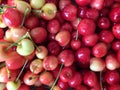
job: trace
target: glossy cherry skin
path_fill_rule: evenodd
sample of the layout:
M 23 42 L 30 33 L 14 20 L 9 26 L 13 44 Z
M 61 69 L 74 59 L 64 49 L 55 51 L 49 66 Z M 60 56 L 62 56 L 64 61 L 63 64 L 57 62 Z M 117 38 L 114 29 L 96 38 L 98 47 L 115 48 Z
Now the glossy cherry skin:
M 75 5 L 71 4 L 69 4 L 69 5 L 62 9 L 62 13 L 61 14 L 64 19 L 70 21 L 72 21 L 76 18 L 77 14 L 77 7 Z
M 87 7 L 83 7 L 79 6 L 78 9 L 77 13 L 78 17 L 82 18 L 86 18 L 86 13 L 88 8 Z
M 7 9 L 2 15 L 2 20 L 7 26 L 12 27 L 17 27 L 21 25 L 22 21 L 22 16 L 20 12 L 16 9 L 12 8 L 7 8 Z
M 33 28 L 31 31 L 30 29 L 30 34 L 34 42 L 40 44 L 38 43 L 42 43 L 46 40 L 47 36 L 47 30 L 45 28 L 41 27 L 37 27 Z
M 98 19 L 99 15 L 99 11 L 97 9 L 91 8 L 89 9 L 87 9 L 86 14 L 86 18 L 88 18 L 96 21 Z
M 58 55 L 60 53 L 61 49 L 61 48 L 57 41 L 53 41 L 49 42 L 47 47 L 50 54 L 54 55 Z
M 66 82 L 67 82 L 72 78 L 73 74 L 72 69 L 69 67 L 64 67 L 61 72 L 60 77 L 61 81 Z
M 100 19 L 99 17 L 98 23 L 98 27 L 102 29 L 106 29 L 110 28 L 110 20 L 106 17 L 101 17 Z
M 84 80 L 84 84 L 89 86 L 92 87 L 96 85 L 97 81 L 97 77 L 95 73 L 96 72 L 88 71 L 87 71 L 84 76 L 83 78 Z
M 78 5 L 81 6 L 88 6 L 86 5 L 90 4 L 91 0 L 75 0 Z
M 82 41 L 85 46 L 91 47 L 95 45 L 98 41 L 99 40 L 99 36 L 96 34 L 90 34 L 92 35 L 87 35 L 82 37 Z
M 90 56 L 91 50 L 89 48 L 85 47 L 81 48 L 79 48 L 75 53 L 75 57 L 78 62 L 79 62 L 80 66 L 80 67 L 85 68 L 87 68 L 89 66 L 90 62 Z
M 119 34 L 120 30 L 120 24 L 117 24 L 112 27 L 112 32 L 115 37 L 115 38 L 120 39 L 120 32 Z
M 92 52 L 95 57 L 102 57 L 106 55 L 107 53 L 108 47 L 105 43 L 101 42 L 97 43 L 92 49 Z
M 111 9 L 109 16 L 112 22 L 116 22 L 116 23 L 120 22 L 120 7 L 116 7 L 116 8 Z
M 111 70 L 113 71 L 110 70 L 108 71 L 106 71 L 105 76 L 106 82 L 111 85 L 116 84 L 120 83 L 119 82 L 120 76 L 118 71 L 116 70 Z
M 95 31 L 96 26 L 94 21 L 90 19 L 82 19 L 78 25 L 78 29 L 77 27 L 79 34 L 80 34 L 84 36 L 89 35 L 94 33 Z
M 76 72 L 68 82 L 70 87 L 74 87 L 75 89 L 75 87 L 80 85 L 82 82 L 82 74 L 78 72 Z
M 106 43 L 110 43 L 114 40 L 114 36 L 111 31 L 106 30 L 102 30 L 99 35 L 100 36 L 100 40 Z
M 74 54 L 72 50 L 64 50 L 60 52 L 58 56 L 58 58 L 59 62 L 65 64 L 63 65 L 67 67 L 72 65 L 75 59 Z
M 113 42 L 112 44 L 112 48 L 115 52 L 116 51 L 120 50 L 120 41 L 118 40 L 117 40 Z

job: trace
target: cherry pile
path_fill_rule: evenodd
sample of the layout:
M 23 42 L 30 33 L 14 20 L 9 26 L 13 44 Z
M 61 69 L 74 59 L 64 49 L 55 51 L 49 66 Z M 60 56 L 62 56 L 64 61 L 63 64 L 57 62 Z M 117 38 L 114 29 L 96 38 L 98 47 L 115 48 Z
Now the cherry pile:
M 0 90 L 54 90 L 120 90 L 120 0 L 0 0 Z

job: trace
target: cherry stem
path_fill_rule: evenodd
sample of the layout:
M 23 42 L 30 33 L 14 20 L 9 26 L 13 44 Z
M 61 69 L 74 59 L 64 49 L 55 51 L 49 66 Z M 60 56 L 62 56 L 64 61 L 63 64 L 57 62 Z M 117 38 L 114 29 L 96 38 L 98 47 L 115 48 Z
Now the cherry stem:
M 8 50 L 12 47 L 18 45 L 16 44 L 25 38 L 27 38 L 27 32 L 25 35 L 18 39 L 18 40 L 7 47 L 6 50 Z
M 28 60 L 26 60 L 20 72 L 15 80 L 16 83 L 19 79 L 24 69 L 27 64 Z
M 60 76 L 60 74 L 64 65 L 64 63 L 62 63 L 60 69 L 56 78 L 53 84 L 50 89 L 50 90 L 54 90 L 53 89 L 57 82 Z
M 34 12 L 38 13 L 38 14 L 42 12 L 41 10 L 32 10 L 32 12 Z
M 29 32 L 26 33 L 29 38 L 33 43 L 37 50 L 40 51 L 40 49 L 34 42 Z
M 100 84 L 101 90 L 103 90 L 102 83 L 102 72 L 100 72 Z
M 30 10 L 27 8 L 24 13 L 23 19 L 21 25 L 22 27 L 25 21 L 26 15 L 27 17 L 27 12 Z
M 0 44 L 12 44 L 9 42 L 0 42 Z
M 76 30 L 76 38 L 74 39 L 78 40 L 78 30 Z
M 7 66 L 6 68 L 8 76 L 9 79 L 11 76 L 10 70 L 9 70 Z
M 16 8 L 16 6 L 12 6 L 4 5 L 0 5 L 0 7 L 4 8 L 2 7 L 11 8 Z

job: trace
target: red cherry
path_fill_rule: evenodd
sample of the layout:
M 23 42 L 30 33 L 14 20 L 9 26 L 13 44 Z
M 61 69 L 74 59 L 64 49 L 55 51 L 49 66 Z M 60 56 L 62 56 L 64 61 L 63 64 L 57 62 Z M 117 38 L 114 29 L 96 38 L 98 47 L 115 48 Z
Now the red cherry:
M 16 9 L 12 8 L 7 8 L 6 10 L 2 15 L 2 20 L 7 26 L 12 27 L 17 27 L 21 25 L 22 21 L 22 16 L 20 12 Z
M 117 24 L 112 27 L 112 32 L 115 37 L 115 38 L 120 39 L 120 32 L 119 34 L 120 30 L 120 24 Z
M 108 29 L 110 26 L 110 20 L 106 17 L 101 17 L 100 19 L 99 17 L 98 23 L 98 27 L 102 29 Z
M 42 43 L 46 40 L 47 36 L 47 32 L 45 28 L 41 27 L 37 27 L 33 28 L 30 32 L 30 34 L 34 42 L 40 44 L 38 43 Z
M 39 18 L 33 15 L 28 17 L 27 17 L 25 21 L 25 27 L 29 29 L 32 29 L 39 26 Z
M 70 50 L 64 50 L 61 52 L 60 53 L 58 56 L 58 58 L 59 62 L 65 64 L 63 65 L 67 67 L 72 65 L 75 59 L 74 58 L 74 53 Z
M 81 48 L 80 48 L 76 51 L 75 56 L 77 61 L 79 62 L 80 66 L 80 67 L 85 68 L 89 66 L 90 62 L 90 52 L 91 52 L 89 48 L 85 47 Z
M 72 21 L 75 20 L 75 19 L 77 15 L 77 7 L 75 5 L 71 4 L 69 4 L 69 5 L 65 7 L 62 9 L 62 13 L 61 14 L 64 19 L 68 21 Z
M 105 74 L 105 78 L 107 83 L 111 85 L 116 84 L 120 83 L 119 82 L 120 76 L 117 70 L 111 70 L 113 71 L 109 70 L 111 71 L 106 71 Z
M 78 25 L 78 30 L 79 34 L 83 35 L 84 36 L 89 35 L 94 33 L 95 29 L 96 26 L 94 21 L 90 19 L 82 19 Z
M 83 6 L 88 6 L 86 5 L 90 4 L 91 0 L 75 0 L 78 5 Z
M 96 72 L 88 71 L 84 74 L 83 80 L 84 78 L 84 84 L 89 86 L 92 87 L 96 85 L 97 81 L 97 77 L 95 73 Z
M 120 17 L 119 19 L 120 15 L 120 7 L 116 7 L 116 8 L 111 9 L 109 16 L 111 21 L 113 22 L 117 22 L 115 23 L 120 22 Z
M 69 67 L 64 67 L 61 72 L 60 77 L 61 81 L 66 82 L 67 82 L 72 78 L 73 74 L 72 69 Z
M 97 43 L 92 49 L 92 52 L 95 57 L 102 57 L 106 55 L 108 50 L 108 46 L 104 43 L 102 42 Z
M 100 36 L 100 40 L 106 43 L 111 43 L 113 41 L 114 37 L 114 36 L 111 31 L 106 30 L 102 30 L 99 35 Z
M 70 87 L 74 87 L 75 89 L 75 87 L 80 85 L 82 82 L 82 74 L 78 72 L 76 72 L 68 82 Z

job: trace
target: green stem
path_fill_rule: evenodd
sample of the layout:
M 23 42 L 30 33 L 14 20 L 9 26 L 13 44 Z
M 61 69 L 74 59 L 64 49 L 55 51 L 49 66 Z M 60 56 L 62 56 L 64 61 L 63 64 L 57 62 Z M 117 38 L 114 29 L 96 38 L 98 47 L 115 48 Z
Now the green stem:
M 7 72 L 8 76 L 9 79 L 11 77 L 11 73 L 9 69 L 6 67 Z
M 12 43 L 6 42 L 0 42 L 0 44 L 10 44 Z
M 52 90 L 53 90 L 53 89 L 57 82 L 61 73 L 62 69 L 64 65 L 62 62 L 60 69 L 56 78 L 51 88 L 49 89 Z
M 18 40 L 7 47 L 6 50 L 8 50 L 12 47 L 17 45 L 18 43 L 19 42 L 25 38 L 27 38 L 27 34 L 25 34 L 25 35 L 18 39 Z
M 26 60 L 20 72 L 15 80 L 16 83 L 19 79 L 24 69 L 27 64 L 28 60 Z
M 23 19 L 21 25 L 22 26 L 23 26 L 25 19 L 27 15 L 27 12 L 30 10 L 27 8 L 24 13 Z

